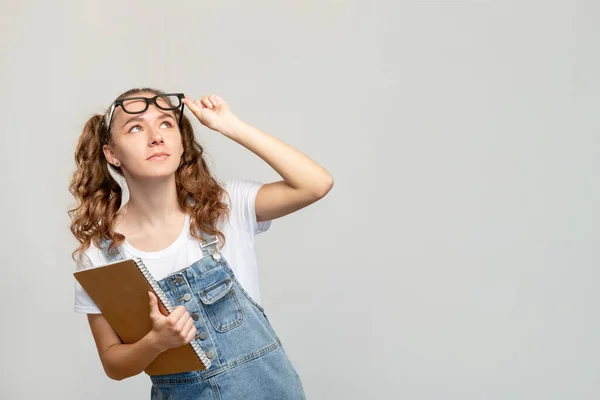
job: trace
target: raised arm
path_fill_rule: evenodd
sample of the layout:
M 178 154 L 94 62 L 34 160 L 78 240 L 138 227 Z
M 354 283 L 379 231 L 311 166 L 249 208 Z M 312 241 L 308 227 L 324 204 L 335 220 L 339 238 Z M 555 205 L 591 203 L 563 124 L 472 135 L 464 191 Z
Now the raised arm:
M 271 220 L 292 213 L 313 203 L 325 196 L 330 190 L 334 183 L 332 175 L 316 162 L 298 150 L 278 139 L 240 120 L 233 114 L 225 101 L 216 95 L 209 95 L 193 102 L 187 98 L 183 101 L 203 125 L 217 131 L 248 149 L 264 160 L 281 176 L 283 180 L 266 184 L 262 186 L 257 195 L 255 204 L 257 221 Z

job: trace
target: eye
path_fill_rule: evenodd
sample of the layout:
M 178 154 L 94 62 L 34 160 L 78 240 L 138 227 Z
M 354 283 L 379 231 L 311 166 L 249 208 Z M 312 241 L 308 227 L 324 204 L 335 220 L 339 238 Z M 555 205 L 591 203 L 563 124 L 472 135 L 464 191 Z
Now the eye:
M 141 126 L 139 125 L 136 125 L 132 126 L 128 132 L 131 133 L 132 133 L 133 130 L 135 128 L 141 128 Z M 133 133 L 137 133 L 135 132 L 133 132 Z
M 165 122 L 161 123 L 161 127 L 163 124 L 168 124 L 168 127 L 172 127 L 173 125 L 172 126 L 171 122 L 167 121 L 163 121 Z

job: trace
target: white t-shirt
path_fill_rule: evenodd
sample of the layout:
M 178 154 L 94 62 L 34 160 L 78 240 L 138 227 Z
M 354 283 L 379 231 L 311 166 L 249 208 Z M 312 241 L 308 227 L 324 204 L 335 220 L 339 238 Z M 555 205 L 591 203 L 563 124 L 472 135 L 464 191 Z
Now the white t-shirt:
M 255 210 L 255 200 L 258 189 L 264 184 L 259 182 L 244 180 L 226 181 L 223 187 L 229 194 L 231 201 L 225 195 L 223 201 L 229 206 L 230 212 L 229 219 L 219 222 L 218 229 L 225 235 L 226 241 L 221 253 L 230 266 L 239 282 L 256 303 L 261 304 L 259 288 L 257 263 L 254 245 L 254 236 L 269 229 L 272 221 L 257 222 Z M 198 241 L 191 236 L 189 229 L 190 220 L 188 215 L 185 220 L 184 227 L 176 240 L 166 248 L 157 252 L 144 252 L 134 248 L 126 241 L 121 244 L 121 250 L 125 258 L 138 257 L 142 259 L 145 265 L 155 279 L 159 280 L 174 272 L 184 269 L 201 258 L 202 254 Z M 101 312 L 79 283 L 75 279 L 74 308 L 76 312 L 97 314 Z M 92 244 L 83 254 L 81 262 L 76 263 L 76 270 L 101 266 L 108 262 L 96 245 Z

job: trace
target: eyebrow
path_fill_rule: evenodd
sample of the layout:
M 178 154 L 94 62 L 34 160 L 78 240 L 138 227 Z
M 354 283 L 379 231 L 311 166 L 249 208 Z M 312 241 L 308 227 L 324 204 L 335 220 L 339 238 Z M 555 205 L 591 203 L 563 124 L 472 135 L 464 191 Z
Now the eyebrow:
M 143 121 L 144 119 L 143 115 L 138 115 L 140 116 L 136 116 L 129 119 L 122 125 L 122 128 L 126 126 L 128 124 L 135 121 Z M 156 119 L 160 120 L 169 118 L 174 119 L 175 119 L 174 116 L 171 115 L 167 113 L 162 113 L 161 111 L 161 116 L 160 116 Z

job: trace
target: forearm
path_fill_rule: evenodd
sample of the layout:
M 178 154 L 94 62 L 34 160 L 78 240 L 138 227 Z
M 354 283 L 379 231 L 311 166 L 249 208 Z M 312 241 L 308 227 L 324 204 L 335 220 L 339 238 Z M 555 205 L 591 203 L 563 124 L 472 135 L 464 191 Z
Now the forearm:
M 240 120 L 236 120 L 224 129 L 223 134 L 253 152 L 267 163 L 283 178 L 288 185 L 296 189 L 318 194 L 325 192 L 331 187 L 332 177 L 322 166 L 298 150 L 278 139 Z
M 163 351 L 158 345 L 150 331 L 149 333 L 137 342 L 132 344 L 117 344 L 108 348 L 104 357 L 104 368 L 107 374 L 111 379 L 120 380 L 139 374 Z

